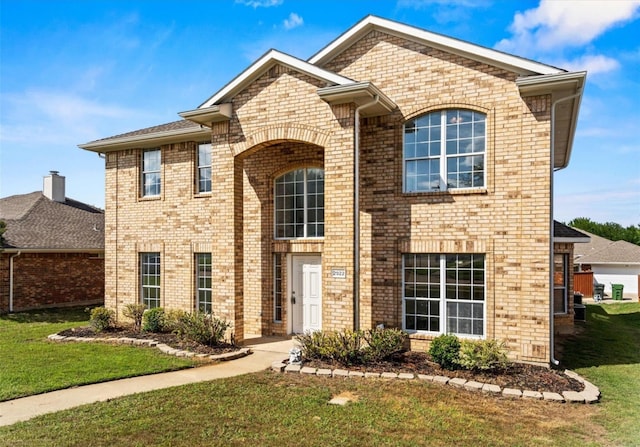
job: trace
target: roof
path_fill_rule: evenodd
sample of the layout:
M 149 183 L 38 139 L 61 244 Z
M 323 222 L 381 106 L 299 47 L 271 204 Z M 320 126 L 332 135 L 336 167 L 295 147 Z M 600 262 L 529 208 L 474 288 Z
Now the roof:
M 6 230 L 3 236 L 5 249 L 40 251 L 104 251 L 104 211 L 90 205 L 68 198 L 63 203 L 50 200 L 40 192 L 34 192 L 28 194 L 16 195 L 0 199 L 0 219 L 6 222 Z
M 83 149 L 102 153 L 131 148 L 147 148 L 182 141 L 196 141 L 206 137 L 206 128 L 216 122 L 229 120 L 233 117 L 232 102 L 233 98 L 275 65 L 283 65 L 327 83 L 319 92 L 325 101 L 360 102 L 368 100 L 376 90 L 374 96 L 383 98 L 384 106 L 370 113 L 388 113 L 395 108 L 392 98 L 384 98 L 384 92 L 373 86 L 364 90 L 356 87 L 370 84 L 368 79 L 350 79 L 323 68 L 333 59 L 374 30 L 396 36 L 509 71 L 517 75 L 516 85 L 522 96 L 551 95 L 554 104 L 551 114 L 553 124 L 550 139 L 553 150 L 553 167 L 559 169 L 568 165 L 574 138 L 586 72 L 571 72 L 552 66 L 459 40 L 393 21 L 370 15 L 363 19 L 306 61 L 275 50 L 270 50 L 195 109 L 179 113 L 182 117 L 200 127 L 190 127 L 184 122 L 171 123 L 79 145 Z M 177 123 L 181 123 L 178 128 L 166 128 Z M 353 101 L 347 101 L 349 94 L 353 95 Z
M 589 236 L 573 228 L 554 220 L 554 241 L 557 242 L 580 243 L 587 243 L 590 241 Z
M 580 264 L 640 264 L 640 246 L 622 240 L 616 241 L 612 241 L 602 237 L 580 230 L 584 233 L 590 236 L 590 243 L 576 246 L 574 250 L 574 262 Z

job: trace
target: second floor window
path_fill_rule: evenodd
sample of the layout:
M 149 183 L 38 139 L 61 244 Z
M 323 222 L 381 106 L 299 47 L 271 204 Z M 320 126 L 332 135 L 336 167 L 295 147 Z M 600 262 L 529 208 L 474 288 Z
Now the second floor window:
M 161 153 L 160 149 L 144 150 L 142 156 L 142 177 L 141 181 L 142 185 L 142 194 L 144 197 L 149 196 L 156 196 L 160 195 L 161 189 Z
M 281 239 L 287 239 L 324 236 L 324 170 L 320 168 L 307 168 L 291 171 L 276 179 L 275 184 L 275 237 Z
M 466 188 L 478 188 L 485 187 L 486 116 L 478 111 L 463 110 L 443 110 L 420 116 L 406 123 L 404 129 L 403 161 L 404 165 L 404 192 L 427 192 Z
M 197 191 L 199 193 L 206 193 L 211 192 L 212 188 L 211 151 L 212 150 L 211 143 L 206 143 L 198 145 L 197 160 L 197 180 L 198 184 Z

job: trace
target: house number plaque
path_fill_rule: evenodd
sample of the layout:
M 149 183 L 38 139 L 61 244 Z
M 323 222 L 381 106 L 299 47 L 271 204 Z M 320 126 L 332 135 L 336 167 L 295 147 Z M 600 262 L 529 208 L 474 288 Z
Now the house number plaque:
M 332 268 L 331 270 L 331 274 L 332 278 L 346 279 L 346 269 L 342 268 Z

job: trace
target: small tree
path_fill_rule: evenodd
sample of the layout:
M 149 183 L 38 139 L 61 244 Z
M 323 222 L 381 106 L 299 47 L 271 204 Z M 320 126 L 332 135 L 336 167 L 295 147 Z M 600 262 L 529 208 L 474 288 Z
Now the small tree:
M 141 330 L 142 325 L 142 321 L 146 306 L 140 303 L 131 303 L 124 306 L 123 315 L 128 318 L 132 319 L 134 323 L 134 330 L 138 332 Z

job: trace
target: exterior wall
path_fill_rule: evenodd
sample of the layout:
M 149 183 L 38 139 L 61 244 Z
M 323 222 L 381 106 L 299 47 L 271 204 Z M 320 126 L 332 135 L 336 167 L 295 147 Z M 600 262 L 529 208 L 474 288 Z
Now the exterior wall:
M 42 308 L 102 304 L 104 299 L 104 259 L 94 254 L 78 253 L 24 253 L 14 258 L 14 282 L 13 311 L 19 311 Z M 0 255 L 0 279 L 2 287 L 0 289 L 0 313 L 9 312 L 9 258 L 12 254 L 4 253 Z
M 390 326 L 402 326 L 401 263 L 403 253 L 481 253 L 486 255 L 486 337 L 506 340 L 513 359 L 548 363 L 549 352 L 550 97 L 521 98 L 513 74 L 374 31 L 325 67 L 353 79 L 371 81 L 398 105 L 398 110 L 388 116 L 361 120 L 361 234 L 360 320 L 362 329 L 382 322 Z M 125 303 L 139 301 L 138 252 L 160 251 L 162 267 L 162 306 L 190 310 L 194 304 L 193 252 L 213 252 L 214 312 L 233 321 L 238 341 L 251 334 L 284 334 L 287 325 L 273 322 L 273 253 L 322 253 L 323 276 L 323 329 L 341 329 L 353 326 L 353 145 L 354 105 L 328 106 L 315 92 L 325 84 L 277 65 L 232 99 L 234 114 L 230 122 L 213 124 L 213 193 L 202 197 L 194 195 L 195 142 L 162 146 L 162 195 L 156 199 L 140 199 L 140 150 L 121 151 L 107 155 L 106 239 L 107 305 L 119 309 Z M 477 110 L 487 114 L 486 187 L 482 191 L 403 194 L 402 125 L 407 120 L 427 112 L 451 107 Z M 313 165 L 325 168 L 325 240 L 277 241 L 273 239 L 273 178 L 295 167 Z M 430 337 L 412 336 L 412 348 L 426 348 Z M 331 278 L 331 268 L 346 269 L 347 279 Z

